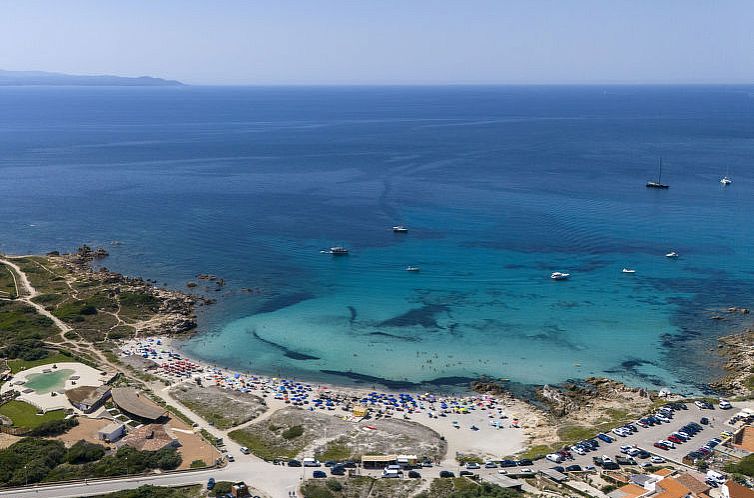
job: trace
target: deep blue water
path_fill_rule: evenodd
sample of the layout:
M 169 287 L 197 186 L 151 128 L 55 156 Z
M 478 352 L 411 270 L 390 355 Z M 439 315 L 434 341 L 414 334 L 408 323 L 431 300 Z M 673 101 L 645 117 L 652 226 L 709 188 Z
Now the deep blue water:
M 709 366 L 714 338 L 742 326 L 740 319 L 710 320 L 720 306 L 754 306 L 754 174 L 754 93 L 747 87 L 593 87 L 265 88 L 0 88 L 0 250 L 13 254 L 72 249 L 84 242 L 109 248 L 108 268 L 151 278 L 181 288 L 198 273 L 216 273 L 228 282 L 224 291 L 208 293 L 221 301 L 201 314 L 201 332 L 184 346 L 191 353 L 214 362 L 254 371 L 343 380 L 332 372 L 410 382 L 488 375 L 526 384 L 605 374 L 634 384 L 693 388 L 719 372 Z M 660 155 L 669 191 L 648 190 L 643 183 L 656 175 Z M 319 253 L 331 245 L 347 245 L 352 254 L 338 259 Z M 551 282 L 551 271 L 570 271 L 571 281 Z M 400 222 L 411 228 L 407 235 L 394 235 L 388 228 Z M 718 179 L 728 171 L 735 183 L 724 189 Z M 663 257 L 671 249 L 682 254 L 678 261 Z M 419 274 L 403 271 L 408 264 L 422 266 Z M 637 270 L 635 276 L 620 273 L 626 265 Z

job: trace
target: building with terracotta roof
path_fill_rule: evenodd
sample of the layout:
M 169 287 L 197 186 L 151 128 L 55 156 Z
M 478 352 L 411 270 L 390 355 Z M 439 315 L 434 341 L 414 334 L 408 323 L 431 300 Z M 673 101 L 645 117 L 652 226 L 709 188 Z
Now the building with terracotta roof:
M 643 495 L 650 493 L 651 492 L 641 486 L 634 484 L 627 484 L 616 489 L 607 495 L 611 498 L 637 498 Z
M 100 386 L 81 386 L 66 390 L 65 394 L 71 404 L 78 409 L 86 413 L 90 413 L 103 405 L 106 400 L 111 396 L 111 388 L 105 384 Z
M 730 444 L 735 448 L 745 451 L 747 453 L 754 453 L 754 427 L 750 426 L 745 426 L 736 432 Z
M 133 430 L 121 439 L 121 445 L 125 445 L 140 451 L 157 451 L 164 448 L 170 447 L 174 448 L 180 446 L 178 440 L 172 436 L 164 425 L 158 424 L 148 424 Z
M 143 421 L 154 422 L 166 416 L 168 412 L 163 408 L 155 403 L 135 389 L 126 387 L 127 388 L 112 388 L 112 401 L 123 411 L 135 418 Z
M 721 486 L 721 494 L 722 498 L 754 498 L 754 490 L 748 488 L 739 484 L 729 479 L 726 483 Z
M 705 481 L 706 477 L 702 474 L 688 472 L 678 475 L 675 479 L 689 490 L 694 496 L 706 496 L 711 488 Z

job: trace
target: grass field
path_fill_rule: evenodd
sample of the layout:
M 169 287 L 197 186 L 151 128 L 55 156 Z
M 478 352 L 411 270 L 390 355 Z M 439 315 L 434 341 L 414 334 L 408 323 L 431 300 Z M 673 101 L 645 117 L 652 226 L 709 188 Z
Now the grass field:
M 0 264 L 0 297 L 13 299 L 17 297 L 17 292 L 13 276 L 12 270 L 5 265 Z
M 72 357 L 59 353 L 55 353 L 47 357 L 30 361 L 19 359 L 8 360 L 8 364 L 11 370 L 14 374 L 20 371 L 33 367 L 41 365 L 75 361 Z
M 24 428 L 34 428 L 47 421 L 63 419 L 66 415 L 63 410 L 57 410 L 48 412 L 43 415 L 37 415 L 37 409 L 33 406 L 24 402 L 16 400 L 12 400 L 0 407 L 0 414 L 4 415 L 12 420 L 14 426 Z

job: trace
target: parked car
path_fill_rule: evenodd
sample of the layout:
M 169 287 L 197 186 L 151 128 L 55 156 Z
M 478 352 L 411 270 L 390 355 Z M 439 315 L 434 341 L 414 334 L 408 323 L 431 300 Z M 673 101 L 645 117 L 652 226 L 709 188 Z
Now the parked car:
M 304 458 L 302 462 L 304 467 L 320 467 L 321 463 L 317 460 L 315 458 L 307 457 L 309 458 Z
M 700 423 L 704 425 L 708 425 L 710 423 L 709 418 L 705 417 L 703 417 L 700 419 Z
M 324 471 L 320 470 L 315 470 L 314 472 L 313 470 L 312 477 L 315 478 L 325 478 L 328 476 L 327 475 Z
M 439 473 L 440 478 L 454 478 L 455 476 L 455 474 L 451 471 L 444 470 Z
M 532 460 L 528 459 L 522 459 L 516 462 L 517 467 L 518 466 L 529 466 L 533 465 L 533 464 Z
M 650 453 L 645 450 L 641 449 L 640 449 L 638 454 L 636 455 L 631 455 L 638 458 L 643 459 L 649 458 L 651 455 Z
M 653 446 L 657 448 L 665 450 L 669 450 L 671 448 L 668 446 L 663 442 L 655 442 Z
M 719 404 L 720 409 L 726 410 L 732 408 L 732 404 L 728 401 L 724 399 L 720 399 Z
M 465 466 L 466 469 L 474 470 L 479 469 L 481 468 L 479 464 L 475 462 L 467 462 Z
M 234 456 L 232 454 L 228 453 L 227 455 L 226 453 L 226 459 L 230 462 L 234 462 L 235 460 Z
M 421 474 L 418 472 L 414 470 L 412 470 L 408 472 L 408 478 L 421 478 Z
M 495 462 L 489 461 L 485 463 L 484 468 L 489 469 L 499 468 L 498 467 L 498 466 Z
M 331 466 L 330 471 L 331 475 L 342 476 L 346 475 L 346 469 L 341 465 L 336 465 L 332 467 Z
M 608 435 L 603 433 L 599 433 L 597 436 L 599 439 L 607 443 L 610 443 L 614 441 L 614 439 L 609 436 Z
M 292 467 L 302 467 L 302 463 L 300 461 L 293 459 L 289 460 L 288 459 L 287 466 Z
M 468 470 L 461 470 L 459 473 L 460 476 L 474 476 L 475 474 L 475 473 Z
M 618 470 L 620 467 L 617 463 L 613 462 L 607 462 L 603 463 L 603 469 L 608 470 Z
M 212 477 L 210 477 L 207 482 L 207 487 L 206 485 L 207 490 L 212 490 L 215 486 L 216 482 L 214 478 Z
M 560 463 L 565 459 L 559 454 L 556 453 L 546 454 L 546 459 L 552 462 L 556 463 Z
M 501 460 L 499 463 L 500 467 L 506 468 L 510 467 L 514 467 L 516 466 L 516 462 L 512 460 Z
M 582 471 L 582 467 L 579 465 L 571 465 L 565 468 L 566 473 L 567 472 L 578 472 Z

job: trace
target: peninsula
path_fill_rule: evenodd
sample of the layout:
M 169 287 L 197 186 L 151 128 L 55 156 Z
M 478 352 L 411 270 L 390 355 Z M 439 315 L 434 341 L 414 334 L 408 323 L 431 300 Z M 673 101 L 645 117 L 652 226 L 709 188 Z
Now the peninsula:
M 182 82 L 149 76 L 129 77 L 106 75 L 75 75 L 60 73 L 37 71 L 9 71 L 0 69 L 0 86 L 183 86 Z

